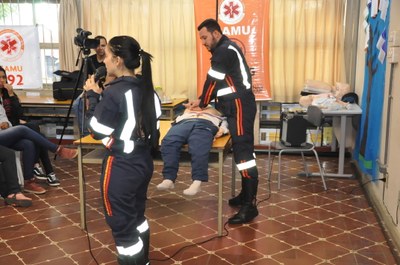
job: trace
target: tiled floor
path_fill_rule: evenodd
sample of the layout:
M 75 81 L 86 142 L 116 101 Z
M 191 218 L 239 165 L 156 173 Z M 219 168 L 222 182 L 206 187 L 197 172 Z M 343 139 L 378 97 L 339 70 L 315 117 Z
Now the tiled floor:
M 150 256 L 152 265 L 176 264 L 199 265 L 246 264 L 268 265 L 279 264 L 341 264 L 346 265 L 367 264 L 397 264 L 387 243 L 376 218 L 356 179 L 327 179 L 328 191 L 323 190 L 320 178 L 303 178 L 296 175 L 302 168 L 299 157 L 290 155 L 285 158 L 281 190 L 277 191 L 276 172 L 276 163 L 271 183 L 267 182 L 267 155 L 258 153 L 260 179 L 258 196 L 259 202 L 258 207 L 260 214 L 253 222 L 245 225 L 225 226 L 224 237 L 215 238 L 217 233 L 216 170 L 210 168 L 210 182 L 203 184 L 201 194 L 192 198 L 185 197 L 182 192 L 190 183 L 189 168 L 182 168 L 174 192 L 159 192 L 154 187 L 161 181 L 160 166 L 156 168 L 148 193 L 147 215 L 150 221 L 151 235 L 151 249 Z M 34 204 L 31 208 L 16 208 L 0 205 L 0 264 L 52 264 L 63 265 L 116 264 L 115 249 L 110 231 L 104 221 L 99 193 L 98 177 L 100 170 L 100 165 L 85 166 L 85 172 L 87 203 L 87 224 L 89 236 L 80 228 L 79 199 L 76 161 L 55 161 L 57 175 L 63 183 L 59 188 L 49 188 L 45 195 L 33 196 Z M 227 205 L 226 200 L 230 198 L 230 156 L 225 163 L 226 181 L 224 185 L 224 204 L 223 209 L 224 221 L 236 211 Z M 322 157 L 327 171 L 334 170 L 336 166 L 336 158 Z M 347 162 L 347 171 L 351 170 Z

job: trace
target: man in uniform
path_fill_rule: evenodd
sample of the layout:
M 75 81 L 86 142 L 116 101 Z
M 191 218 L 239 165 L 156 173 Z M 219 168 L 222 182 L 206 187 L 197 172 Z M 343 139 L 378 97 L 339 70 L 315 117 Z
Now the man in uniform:
M 211 100 L 215 99 L 216 103 L 216 108 L 227 117 L 228 125 L 232 138 L 232 145 L 235 162 L 241 174 L 242 180 L 242 189 L 239 195 L 229 200 L 230 206 L 240 206 L 238 213 L 231 217 L 228 222 L 231 224 L 239 224 L 246 223 L 254 219 L 259 214 L 256 205 L 256 197 L 258 185 L 258 172 L 255 159 L 254 150 L 254 123 L 256 111 L 255 97 L 252 91 L 252 82 L 250 70 L 245 58 L 240 48 L 226 36 L 222 34 L 222 31 L 217 21 L 213 19 L 207 19 L 198 26 L 199 35 L 203 45 L 212 53 L 211 66 L 208 72 L 201 96 L 198 100 L 192 101 L 187 104 L 187 108 L 193 108 L 198 106 L 202 108 L 208 105 Z

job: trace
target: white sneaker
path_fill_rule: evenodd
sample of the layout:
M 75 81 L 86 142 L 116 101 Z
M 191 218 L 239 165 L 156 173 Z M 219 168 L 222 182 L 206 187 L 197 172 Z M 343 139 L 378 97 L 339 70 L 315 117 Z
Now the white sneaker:
M 197 194 L 197 193 L 201 191 L 201 184 L 202 182 L 198 180 L 194 180 L 193 182 L 187 190 L 186 188 L 183 192 L 184 195 L 193 196 Z
M 164 179 L 161 183 L 157 185 L 157 189 L 160 190 L 164 190 L 173 189 L 174 187 L 174 183 L 173 181 L 168 179 Z

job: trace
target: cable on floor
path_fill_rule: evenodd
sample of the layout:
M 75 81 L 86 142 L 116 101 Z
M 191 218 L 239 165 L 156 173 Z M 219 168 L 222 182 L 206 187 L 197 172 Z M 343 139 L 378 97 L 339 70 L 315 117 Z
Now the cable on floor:
M 348 192 L 348 194 L 351 194 L 358 189 L 360 189 L 366 185 L 373 182 L 381 181 L 385 182 L 386 180 L 385 178 L 382 178 L 378 179 L 373 179 L 366 181 L 365 182 L 360 184 L 361 185 L 358 185 Z
M 159 261 L 161 262 L 170 260 L 183 250 L 191 247 L 198 246 L 211 241 L 218 238 L 222 238 L 228 236 L 229 234 L 229 232 L 226 227 L 228 223 L 229 222 L 225 222 L 224 225 L 224 229 L 226 233 L 220 236 L 214 236 L 208 239 L 198 242 L 193 243 L 182 247 L 170 256 L 163 259 L 148 259 L 151 261 Z

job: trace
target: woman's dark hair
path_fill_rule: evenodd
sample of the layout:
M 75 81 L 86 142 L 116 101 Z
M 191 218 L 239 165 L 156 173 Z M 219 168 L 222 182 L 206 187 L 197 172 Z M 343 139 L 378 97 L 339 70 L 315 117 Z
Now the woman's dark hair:
M 155 93 L 152 78 L 152 72 L 151 67 L 152 55 L 142 50 L 139 43 L 133 38 L 129 36 L 116 36 L 111 39 L 108 44 L 110 50 L 113 54 L 122 58 L 126 67 L 130 70 L 134 70 L 141 66 L 141 77 L 140 79 L 142 84 L 143 94 L 141 109 L 141 115 L 138 117 L 141 122 L 140 126 L 146 139 L 150 139 L 150 143 L 152 147 L 157 147 L 159 140 L 159 132 L 157 126 L 157 120 L 154 101 Z
M 5 69 L 1 66 L 0 67 L 0 71 L 3 72 L 4 72 L 6 79 L 6 83 L 7 81 L 7 73 Z

